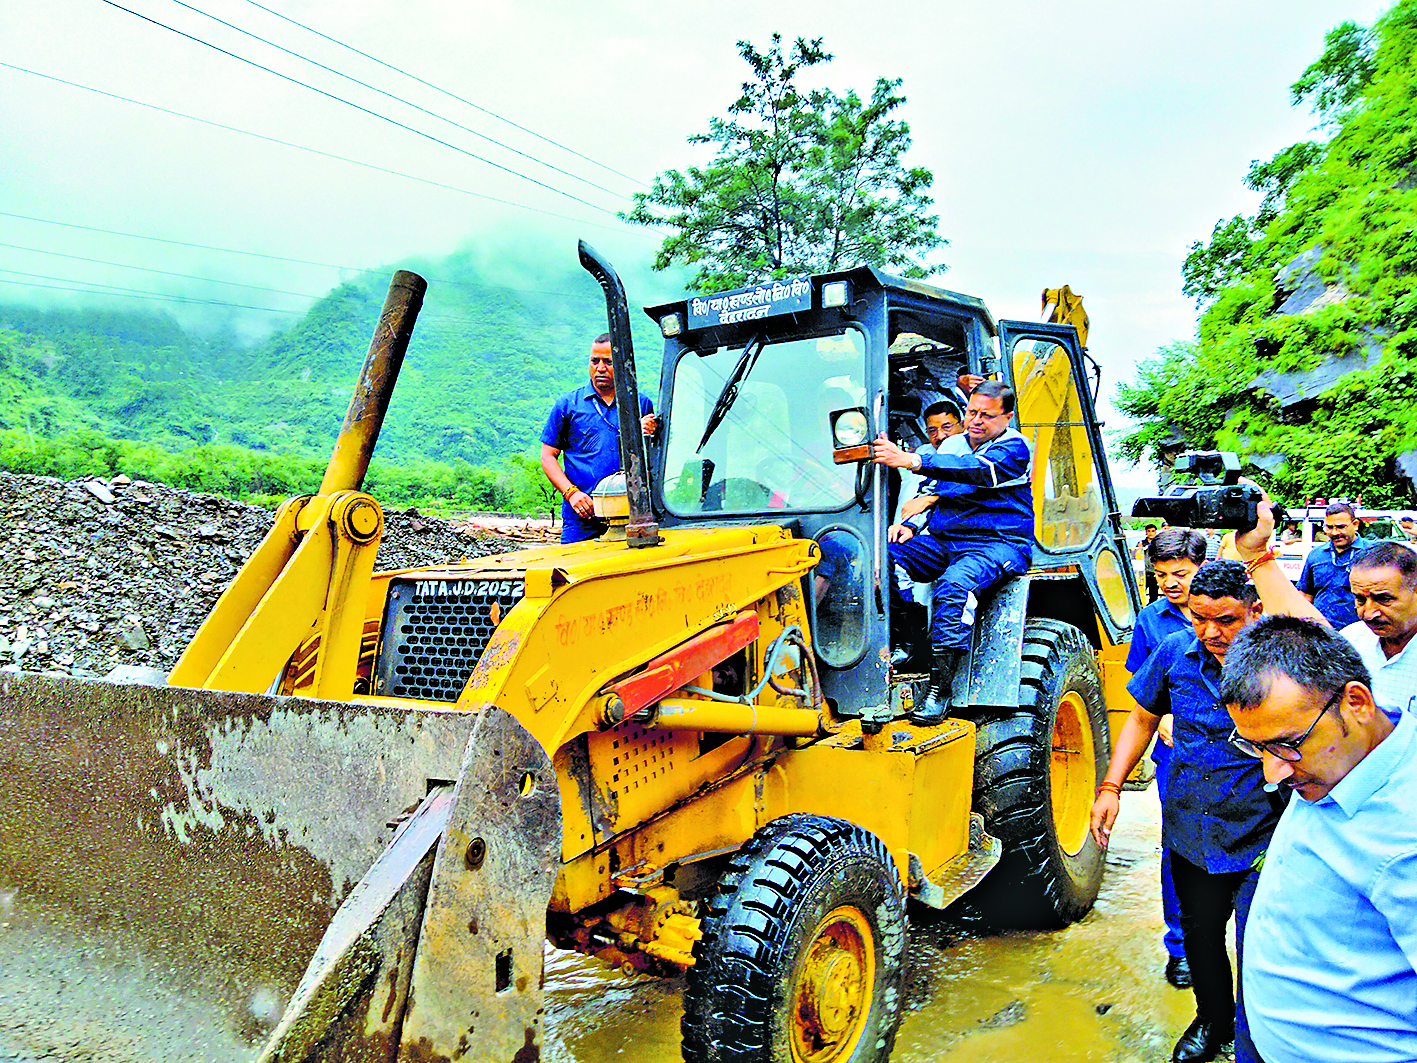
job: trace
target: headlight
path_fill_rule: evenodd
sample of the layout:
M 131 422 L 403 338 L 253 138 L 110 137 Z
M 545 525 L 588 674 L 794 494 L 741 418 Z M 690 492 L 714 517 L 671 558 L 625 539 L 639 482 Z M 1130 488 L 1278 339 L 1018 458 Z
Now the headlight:
M 662 335 L 667 338 L 679 335 L 682 330 L 682 321 L 680 317 L 677 313 L 672 313 L 663 317 L 660 321 Z
M 832 432 L 836 447 L 841 448 L 859 446 L 867 441 L 869 434 L 869 423 L 866 411 L 857 408 L 838 411 L 833 414 Z
M 834 281 L 822 285 L 822 304 L 824 308 L 846 307 L 849 301 L 849 284 L 845 281 Z

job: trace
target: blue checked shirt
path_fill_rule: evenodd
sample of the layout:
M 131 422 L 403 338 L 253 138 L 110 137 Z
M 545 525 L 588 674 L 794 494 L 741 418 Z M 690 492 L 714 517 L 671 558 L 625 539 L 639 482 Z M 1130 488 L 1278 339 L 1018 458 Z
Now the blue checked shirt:
M 1358 551 L 1356 546 L 1339 555 L 1334 552 L 1331 542 L 1311 548 L 1296 586 L 1311 597 L 1315 606 L 1335 628 L 1340 629 L 1358 620 L 1349 578 L 1351 564 Z
M 1220 665 L 1191 632 L 1174 633 L 1161 644 L 1127 685 L 1128 690 L 1143 709 L 1158 715 L 1173 713 L 1173 743 L 1162 823 L 1164 846 L 1212 874 L 1249 869 L 1264 852 L 1279 815 L 1275 802 L 1262 789 L 1264 782 L 1261 761 L 1238 752 L 1227 740 L 1235 724 L 1219 698 Z

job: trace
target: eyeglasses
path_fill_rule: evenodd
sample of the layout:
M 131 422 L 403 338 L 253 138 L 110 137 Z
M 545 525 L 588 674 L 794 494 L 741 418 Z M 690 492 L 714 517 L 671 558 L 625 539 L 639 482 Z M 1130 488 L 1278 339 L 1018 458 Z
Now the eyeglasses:
M 1292 740 L 1254 741 L 1240 736 L 1237 729 L 1233 729 L 1229 737 L 1230 743 L 1241 752 L 1259 760 L 1266 752 L 1280 759 L 1291 763 L 1300 761 L 1303 755 L 1299 747 L 1306 741 L 1322 717 L 1348 689 L 1346 683 L 1327 700 L 1314 720 L 1303 734 Z
M 992 413 L 979 409 L 971 409 L 966 411 L 965 416 L 965 420 L 980 419 L 991 420 L 1012 415 L 1004 410 L 997 413 Z

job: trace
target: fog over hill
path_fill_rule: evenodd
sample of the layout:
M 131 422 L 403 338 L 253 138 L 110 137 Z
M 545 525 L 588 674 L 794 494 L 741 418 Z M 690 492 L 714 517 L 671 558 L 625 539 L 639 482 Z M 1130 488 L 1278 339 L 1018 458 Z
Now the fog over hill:
M 356 275 L 328 293 L 291 326 L 256 344 L 243 344 L 218 326 L 182 326 L 166 313 L 117 307 L 42 310 L 0 305 L 0 398 L 0 428 L 49 435 L 87 426 L 115 439 L 139 440 L 171 448 L 198 443 L 230 443 L 255 450 L 306 457 L 327 456 L 346 408 L 394 269 L 409 268 L 429 279 L 429 287 L 381 438 L 378 455 L 386 461 L 426 460 L 496 466 L 510 454 L 531 452 L 553 398 L 583 380 L 590 339 L 606 328 L 602 292 L 576 262 L 575 248 L 538 239 L 511 250 L 476 244 L 444 258 L 414 259 Z M 626 269 L 641 384 L 653 391 L 658 382 L 659 337 L 637 306 L 677 292 L 663 275 L 648 276 Z

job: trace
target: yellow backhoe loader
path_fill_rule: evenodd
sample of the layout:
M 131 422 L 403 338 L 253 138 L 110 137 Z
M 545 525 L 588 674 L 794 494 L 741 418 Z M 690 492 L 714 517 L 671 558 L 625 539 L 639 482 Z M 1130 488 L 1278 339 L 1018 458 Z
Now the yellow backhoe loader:
M 1104 863 L 1086 828 L 1095 785 L 1108 763 L 1110 730 L 1128 712 L 1122 664 L 1137 602 L 1076 328 L 1064 323 L 996 322 L 981 301 L 868 268 L 787 279 L 648 309 L 665 339 L 658 434 L 643 441 L 625 292 L 610 265 L 583 244 L 580 259 L 606 291 L 625 474 L 595 492 L 611 530 L 599 540 L 450 563 L 434 570 L 373 572 L 383 513 L 361 484 L 423 295 L 422 279 L 398 272 L 320 492 L 289 501 L 170 674 L 101 682 L 0 672 L 0 963 L 0 1048 L 40 1055 L 52 1043 L 114 1059 L 310 1061 L 533 1061 L 541 1054 L 545 941 L 635 972 L 685 972 L 684 1059 L 841 1063 L 888 1058 L 902 1008 L 907 902 L 939 909 L 964 898 L 997 922 L 1057 927 L 1084 915 L 1096 897 Z M 954 674 L 950 719 L 926 728 L 906 722 L 926 677 L 891 672 L 887 534 L 900 483 L 862 452 L 876 432 L 923 441 L 922 409 L 963 370 L 1008 381 L 1019 395 L 1016 425 L 1033 443 L 1037 538 L 1031 568 L 980 605 L 971 650 Z

